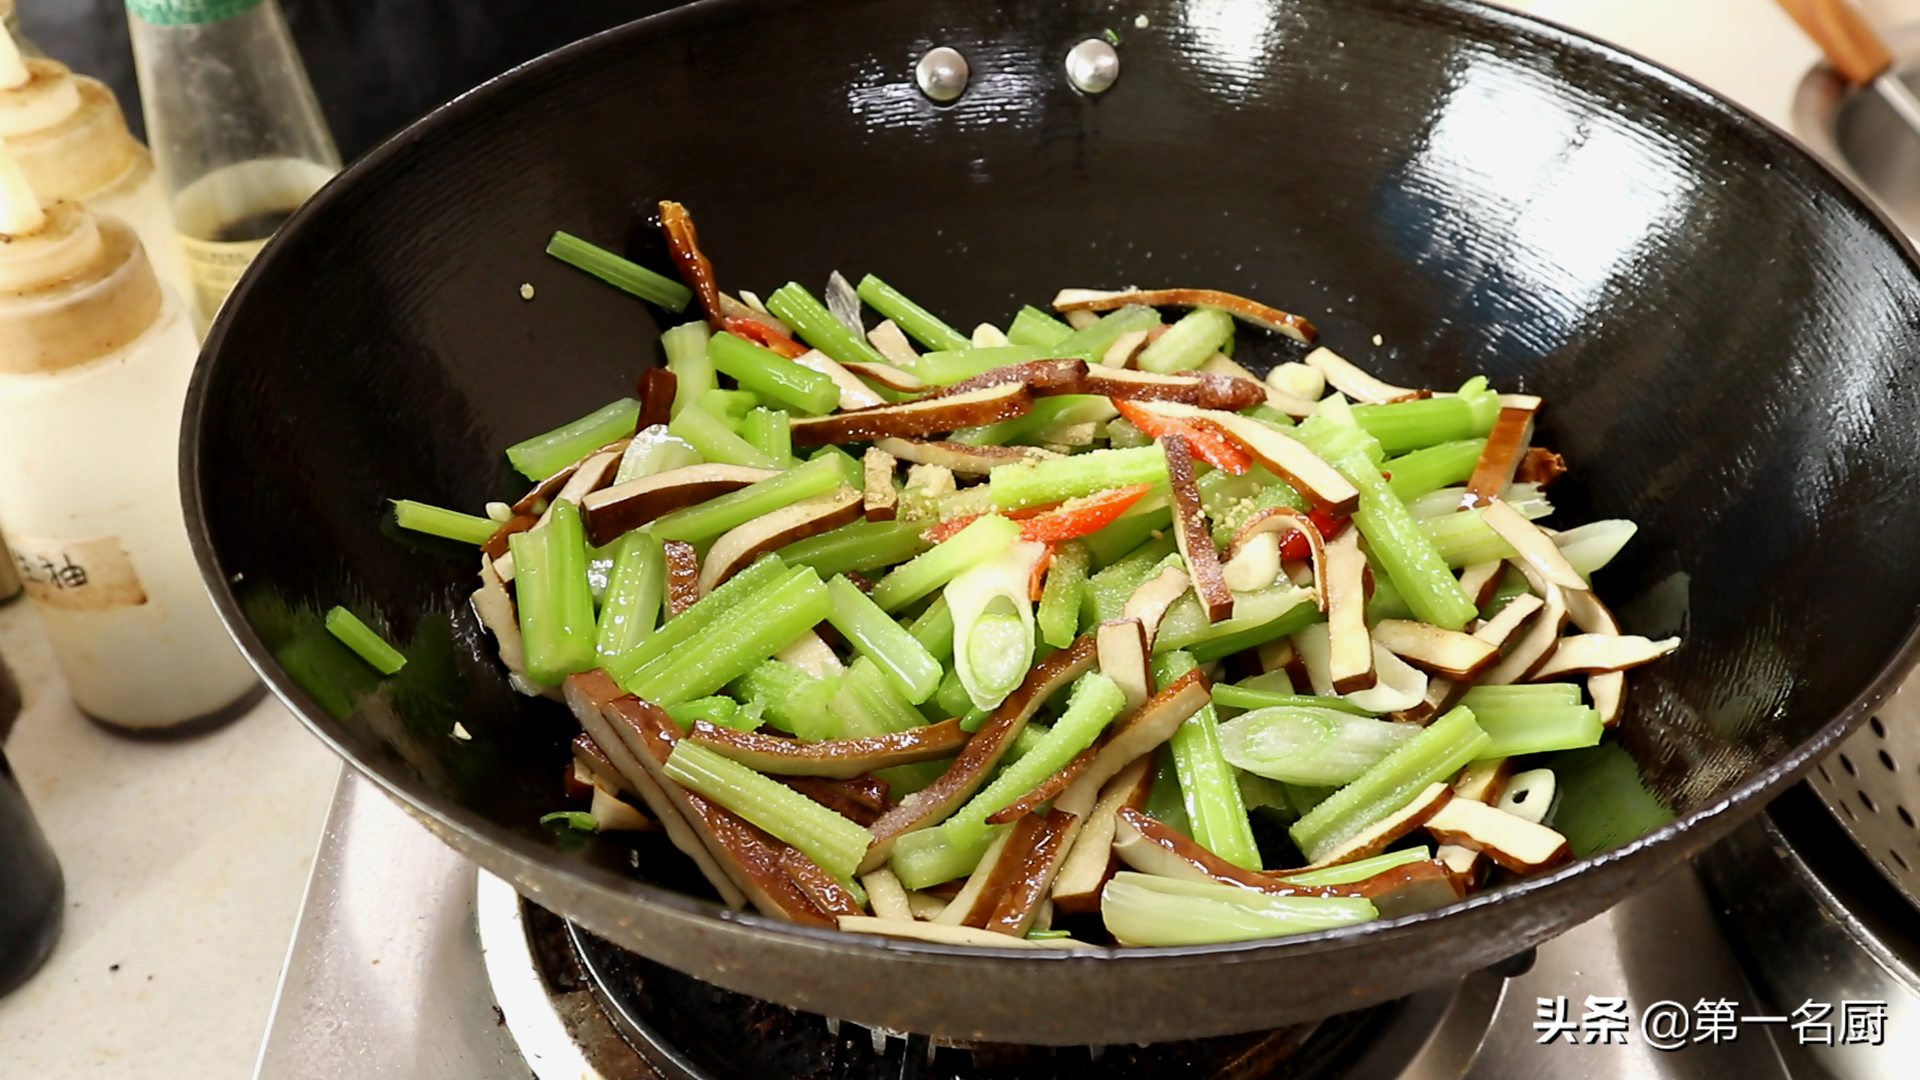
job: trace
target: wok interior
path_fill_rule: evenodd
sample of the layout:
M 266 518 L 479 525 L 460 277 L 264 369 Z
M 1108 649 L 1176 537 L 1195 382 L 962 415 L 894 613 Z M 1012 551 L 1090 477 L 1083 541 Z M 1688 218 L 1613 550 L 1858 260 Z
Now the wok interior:
M 200 372 L 198 438 L 191 457 L 211 578 L 245 619 L 242 637 L 311 724 L 345 753 L 453 822 L 626 872 L 624 847 L 558 838 L 535 821 L 557 807 L 572 722 L 560 705 L 514 694 L 466 603 L 476 570 L 471 550 L 395 532 L 384 500 L 405 497 L 470 511 L 522 491 L 502 448 L 629 393 L 670 319 L 541 254 L 559 227 L 667 268 L 647 212 L 659 197 L 688 203 L 725 288 L 757 290 L 875 271 L 956 326 L 1004 319 L 1062 286 L 1202 286 L 1233 290 L 1311 317 L 1325 344 L 1390 380 L 1448 390 L 1475 373 L 1547 399 L 1539 440 L 1572 463 L 1549 525 L 1628 516 L 1642 531 L 1595 583 L 1631 633 L 1684 635 L 1681 651 L 1630 678 L 1631 713 L 1619 737 L 1653 790 L 1682 815 L 1726 797 L 1825 728 L 1898 654 L 1920 600 L 1916 443 L 1920 293 L 1902 245 L 1830 177 L 1754 122 L 1670 79 L 1528 24 L 1448 4 L 1357 0 L 1197 0 L 1136 5 L 1149 27 L 1121 23 L 1123 77 L 1105 97 L 1082 98 L 1057 76 L 1066 47 L 1111 25 L 1104 5 L 824 0 L 808 4 L 705 4 L 580 45 L 460 101 L 357 165 L 286 230 L 223 316 Z M 412 662 L 379 684 L 318 630 L 321 613 L 341 603 L 372 619 Z M 932 106 L 911 86 L 912 61 L 937 42 L 960 46 L 973 64 L 972 89 L 953 107 Z M 1243 363 L 1297 358 L 1299 347 L 1242 331 Z M 704 894 L 681 859 L 646 859 L 651 879 Z

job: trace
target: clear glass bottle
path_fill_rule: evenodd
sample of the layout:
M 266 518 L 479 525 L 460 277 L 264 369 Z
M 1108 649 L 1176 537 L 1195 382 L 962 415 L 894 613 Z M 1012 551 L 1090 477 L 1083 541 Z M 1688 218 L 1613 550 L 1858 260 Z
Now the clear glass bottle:
M 208 321 L 273 231 L 340 168 L 340 159 L 277 0 L 127 0 L 130 31 L 149 141 L 172 199 L 174 221 L 194 279 L 199 317 Z
M 225 631 L 204 587 L 189 545 L 178 488 L 177 458 L 182 408 L 199 347 L 179 297 L 160 286 L 131 227 L 112 217 L 97 218 L 81 204 L 62 201 L 41 209 L 12 157 L 0 156 L 0 345 L 0 523 L 73 699 L 84 714 L 112 730 L 143 736 L 184 735 L 237 717 L 260 696 L 261 686 Z

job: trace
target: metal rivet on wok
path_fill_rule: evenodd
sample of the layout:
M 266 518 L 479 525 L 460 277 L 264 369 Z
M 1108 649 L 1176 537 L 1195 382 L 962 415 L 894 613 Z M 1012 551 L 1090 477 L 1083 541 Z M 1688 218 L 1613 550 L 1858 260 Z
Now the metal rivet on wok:
M 944 103 L 958 99 L 966 89 L 970 74 L 967 60 L 953 48 L 942 46 L 931 50 L 917 63 L 915 71 L 916 81 L 921 91 L 932 101 Z
M 1113 45 L 1105 40 L 1094 38 L 1083 41 L 1071 49 L 1067 55 L 1065 65 L 1068 79 L 1075 88 L 1086 94 L 1099 94 L 1111 88 L 1117 80 L 1119 73 L 1119 56 Z

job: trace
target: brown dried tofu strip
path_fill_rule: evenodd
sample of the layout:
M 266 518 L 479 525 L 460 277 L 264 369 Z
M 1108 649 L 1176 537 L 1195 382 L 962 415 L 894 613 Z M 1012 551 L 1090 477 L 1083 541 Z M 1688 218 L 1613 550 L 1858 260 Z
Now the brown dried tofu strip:
M 951 431 L 996 422 L 1027 414 L 1031 409 L 1033 397 L 1023 384 L 1004 384 L 960 394 L 815 417 L 794 418 L 790 423 L 793 445 L 802 446 L 862 441 L 891 436 L 911 437 Z
M 1005 824 L 1018 820 L 1022 815 L 1037 812 L 1039 808 L 1066 790 L 1093 762 L 1097 754 L 1096 746 L 1089 746 L 1060 769 L 1003 809 L 987 817 L 988 824 Z
M 1022 938 L 1032 926 L 1043 903 L 1048 897 L 1053 879 L 1065 855 L 1076 816 L 1055 808 L 1042 817 L 1031 815 L 1026 816 L 1040 823 L 1027 853 L 982 927 L 987 930 Z
M 1462 881 L 1440 860 L 1430 859 L 1399 866 L 1354 883 L 1333 887 L 1348 895 L 1359 896 L 1370 900 L 1383 918 L 1390 918 L 1444 907 L 1464 897 L 1466 890 Z
M 695 293 L 709 326 L 716 332 L 720 331 L 725 316 L 720 293 L 709 261 L 700 248 L 692 218 L 684 206 L 676 201 L 664 200 L 659 203 L 660 220 L 673 259 L 682 279 Z
M 888 782 L 870 775 L 843 779 L 801 776 L 775 776 L 783 784 L 864 827 L 868 827 L 893 805 L 888 798 Z
M 852 522 L 861 515 L 862 494 L 851 487 L 843 485 L 837 490 L 809 498 L 749 520 L 724 534 L 709 549 L 698 579 L 698 592 L 703 596 L 749 565 L 760 555 Z
M 1431 397 L 1430 391 L 1397 386 L 1386 382 L 1359 368 L 1329 349 L 1323 347 L 1312 350 L 1303 360 L 1306 365 L 1320 371 L 1329 385 L 1358 402 L 1380 404 Z
M 550 504 L 552 500 L 572 477 L 582 462 L 575 462 L 563 468 L 540 482 L 511 506 L 515 515 L 529 515 L 537 518 Z
M 1239 554 L 1240 550 L 1256 536 L 1268 533 L 1280 534 L 1280 542 L 1284 544 L 1286 533 L 1298 533 L 1307 541 L 1318 609 L 1325 611 L 1327 606 L 1326 550 L 1324 538 L 1310 517 L 1283 505 L 1259 511 L 1245 521 L 1233 536 L 1228 549 L 1229 559 Z
M 1175 289 L 1102 291 L 1081 289 L 1064 289 L 1056 295 L 1052 305 L 1059 311 L 1106 311 L 1129 305 L 1160 306 L 1206 306 L 1220 308 L 1243 320 L 1310 345 L 1317 335 L 1315 327 L 1306 319 L 1237 295 L 1211 289 Z
M 779 861 L 778 842 L 728 809 L 680 786 L 665 774 L 664 767 L 679 736 L 677 728 L 662 708 L 629 695 L 607 703 L 601 710 L 617 734 L 674 803 L 722 870 L 762 914 L 806 924 L 832 926 L 836 923 L 786 874 Z
M 1469 681 L 1498 661 L 1500 652 L 1496 646 L 1472 635 L 1410 620 L 1380 619 L 1373 627 L 1371 633 L 1375 642 L 1417 668 L 1452 679 Z
M 1014 823 L 1011 829 L 1000 838 L 948 908 L 936 921 L 949 924 L 984 928 L 1022 870 L 1046 829 L 1046 819 L 1030 813 Z
M 899 393 L 918 393 L 926 389 L 926 384 L 915 375 L 890 364 L 852 362 L 842 365 L 857 376 Z M 885 351 L 876 340 L 875 344 L 885 355 Z M 873 338 L 878 329 L 869 333 L 869 339 Z M 903 356 L 900 362 L 906 362 Z M 881 325 L 892 325 L 888 322 Z
M 1095 632 L 1100 669 L 1119 687 L 1128 708 L 1137 709 L 1151 697 L 1153 690 L 1148 641 L 1142 618 L 1123 618 L 1102 623 Z
M 580 763 L 609 786 L 629 794 L 637 794 L 632 785 L 622 774 L 592 736 L 584 730 L 571 741 L 573 759 Z M 618 687 L 614 686 L 614 696 L 618 696 Z
M 685 611 L 699 599 L 698 583 L 700 567 L 697 551 L 692 545 L 682 541 L 666 541 L 664 545 L 667 576 L 667 617 L 673 617 Z
M 668 513 L 724 495 L 777 475 L 777 471 L 725 464 L 709 463 L 678 468 L 639 478 L 594 492 L 581 501 L 588 541 L 596 547 L 606 546 L 623 534 Z
M 1480 852 L 1504 868 L 1517 872 L 1533 872 L 1569 861 L 1572 856 L 1568 841 L 1556 831 L 1491 806 L 1465 799 L 1455 799 L 1424 823 L 1426 830 L 1438 841 Z
M 1513 478 L 1516 482 L 1538 484 L 1543 490 L 1549 487 L 1569 470 L 1563 456 L 1551 450 L 1540 447 L 1529 447 L 1517 467 Z
M 1117 860 L 1112 851 L 1117 812 L 1123 806 L 1143 808 L 1153 788 L 1155 750 L 1133 760 L 1102 788 L 1092 809 L 1077 819 L 1078 825 L 1069 840 L 1069 849 L 1057 872 L 1051 892 L 1057 913 L 1082 914 L 1098 910 L 1100 892 L 1117 868 Z M 1072 813 L 1073 808 L 1061 807 Z
M 669 424 L 671 417 L 671 407 L 677 391 L 677 376 L 665 368 L 651 368 L 642 373 L 638 386 L 639 396 L 642 405 L 636 429 L 643 431 L 650 427 Z
M 898 507 L 898 491 L 894 485 L 894 476 L 897 464 L 896 458 L 886 450 L 876 446 L 867 448 L 862 461 L 863 473 L 863 513 L 868 521 L 891 521 L 896 519 Z
M 1499 497 L 1511 482 L 1532 438 L 1535 416 L 1540 402 L 1538 398 L 1530 397 L 1513 405 L 1503 404 L 1474 470 L 1466 486 L 1465 506 L 1482 506 Z
M 1335 693 L 1344 694 L 1373 688 L 1377 682 L 1373 653 L 1373 643 L 1365 618 L 1366 603 L 1364 577 L 1367 567 L 1366 557 L 1359 547 L 1358 529 L 1347 529 L 1325 546 L 1329 645 L 1328 674 Z
M 1151 401 L 1170 401 L 1202 408 L 1237 412 L 1264 403 L 1268 392 L 1262 384 L 1247 379 L 1206 372 L 1191 374 L 1160 374 L 1103 366 L 1089 369 L 1082 392 L 1102 395 L 1114 400 Z
M 799 850 L 788 845 L 779 845 L 778 864 L 788 877 L 812 902 L 814 906 L 836 919 L 840 916 L 858 916 L 866 913 L 854 896 L 825 870 Z
M 1003 465 L 1054 459 L 1060 455 L 1036 447 L 983 445 L 977 446 L 946 441 L 928 441 L 903 438 L 882 438 L 875 441 L 875 447 L 891 454 L 897 459 L 919 464 L 943 467 L 957 474 L 988 476 L 993 468 Z
M 1174 505 L 1175 538 L 1203 611 L 1209 622 L 1219 622 L 1231 617 L 1235 601 L 1226 583 L 1196 483 L 1191 451 L 1185 439 L 1176 435 L 1159 439 L 1165 451 Z
M 489 559 L 501 559 L 509 553 L 509 537 L 513 534 L 531 529 L 539 520 L 538 516 L 530 513 L 521 513 L 514 516 L 500 526 L 482 545 L 482 550 Z
M 1187 880 L 1230 884 L 1273 895 L 1322 896 L 1339 895 L 1334 887 L 1287 884 L 1268 874 L 1239 867 L 1219 857 L 1189 837 L 1134 808 L 1123 807 L 1116 811 L 1115 851 L 1123 862 L 1139 872 Z
M 972 737 L 961 728 L 959 717 L 935 724 L 877 736 L 809 742 L 735 730 L 696 720 L 688 738 L 762 773 L 815 776 L 846 779 L 883 768 L 941 759 L 956 754 Z
M 862 874 L 883 865 L 900 835 L 942 822 L 976 791 L 1043 702 L 1061 687 L 1093 668 L 1098 654 L 1094 638 L 1088 634 L 1036 664 L 1023 683 L 1010 694 L 966 744 L 952 766 L 932 784 L 887 813 L 871 827 L 875 839 L 859 869 Z
M 1036 397 L 1095 392 L 1085 389 L 1089 369 L 1085 361 L 1077 358 L 1065 358 L 1030 361 L 998 367 L 961 381 L 935 390 L 923 400 L 942 398 L 1007 384 L 1022 384 Z

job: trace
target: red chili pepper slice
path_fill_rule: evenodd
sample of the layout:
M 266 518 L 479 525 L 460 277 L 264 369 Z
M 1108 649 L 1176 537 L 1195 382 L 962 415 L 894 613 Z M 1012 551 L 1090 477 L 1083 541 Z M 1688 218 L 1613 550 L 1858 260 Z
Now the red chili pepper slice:
M 1350 522 L 1350 517 L 1330 515 L 1316 508 L 1308 513 L 1308 518 L 1319 532 L 1324 540 L 1331 540 Z M 1310 556 L 1311 550 L 1306 538 L 1298 532 L 1290 532 L 1279 548 L 1281 556 L 1288 559 L 1304 559 Z
M 930 527 L 921 534 L 923 541 L 936 545 L 945 541 L 978 519 L 981 515 L 966 515 L 945 521 Z
M 1252 466 L 1252 458 L 1244 450 L 1219 433 L 1197 425 L 1159 415 L 1131 401 L 1116 399 L 1113 403 L 1123 416 L 1143 433 L 1153 438 L 1176 435 L 1186 439 L 1194 455 L 1218 468 L 1237 475 L 1246 473 Z
M 768 349 L 788 359 L 796 358 L 808 351 L 807 347 L 759 320 L 744 316 L 725 316 L 721 324 L 723 329 L 743 339 Z
M 1055 543 L 1088 535 L 1111 523 L 1150 490 L 1150 485 L 1133 485 L 1067 501 L 1054 510 L 1028 520 L 1022 525 L 1020 536 L 1025 540 Z
M 710 262 L 699 248 L 696 231 L 690 215 L 682 204 L 664 199 L 659 205 L 662 227 L 668 241 L 670 252 L 684 282 L 695 292 L 709 326 L 717 331 L 723 328 L 724 322 L 719 291 Z

